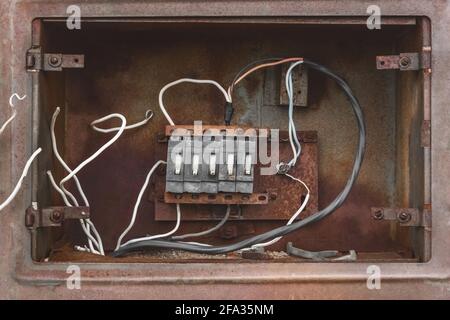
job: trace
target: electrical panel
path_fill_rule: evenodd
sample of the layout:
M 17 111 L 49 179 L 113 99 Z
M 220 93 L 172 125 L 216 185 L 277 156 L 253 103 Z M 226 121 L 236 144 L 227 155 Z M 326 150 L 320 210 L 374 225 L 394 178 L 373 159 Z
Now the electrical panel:
M 176 127 L 170 134 L 168 142 L 167 155 L 166 184 L 166 192 L 178 194 L 186 193 L 191 194 L 216 194 L 221 192 L 249 194 L 253 193 L 254 167 L 256 159 L 256 130 L 231 129 L 226 127 L 209 128 L 198 132 L 180 127 Z

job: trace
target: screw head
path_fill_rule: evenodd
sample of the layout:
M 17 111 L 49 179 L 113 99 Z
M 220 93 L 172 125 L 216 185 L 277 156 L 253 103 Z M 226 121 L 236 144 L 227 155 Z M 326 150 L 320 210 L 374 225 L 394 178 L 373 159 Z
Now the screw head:
M 48 58 L 48 62 L 52 67 L 56 67 L 60 66 L 62 62 L 60 58 L 61 57 L 55 56 L 57 55 L 53 55 Z
M 53 222 L 57 223 L 61 221 L 63 215 L 62 214 L 60 211 L 53 211 L 50 217 L 50 220 Z
M 411 214 L 407 212 L 401 212 L 398 216 L 398 220 L 403 223 L 405 223 L 411 220 Z
M 377 210 L 373 213 L 373 215 L 374 219 L 379 220 L 383 219 L 384 215 L 383 210 L 379 209 Z
M 400 66 L 404 68 L 408 67 L 411 63 L 411 59 L 409 58 L 410 57 L 404 56 L 400 58 L 399 62 Z

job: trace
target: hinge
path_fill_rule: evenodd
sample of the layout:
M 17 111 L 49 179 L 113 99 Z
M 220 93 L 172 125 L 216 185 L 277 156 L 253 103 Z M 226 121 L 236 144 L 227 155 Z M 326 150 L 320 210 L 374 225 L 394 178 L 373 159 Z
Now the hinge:
M 427 72 L 431 72 L 431 47 L 423 47 L 422 52 L 418 53 L 401 53 L 398 55 L 385 55 L 376 57 L 376 65 L 377 69 L 381 70 L 388 69 L 399 69 L 400 71 L 417 70 L 426 70 Z
M 397 221 L 400 226 L 415 227 L 431 227 L 431 210 L 427 209 L 422 211 L 416 208 L 394 208 L 372 207 L 371 210 L 372 218 L 376 220 L 386 220 Z
M 73 54 L 51 53 L 43 53 L 42 48 L 38 46 L 34 46 L 27 51 L 26 60 L 26 68 L 28 72 L 51 71 L 61 71 L 66 68 L 84 68 L 84 55 L 80 54 Z
M 35 229 L 45 227 L 60 227 L 65 220 L 82 219 L 88 219 L 90 215 L 89 207 L 51 207 L 40 209 L 36 208 L 36 206 L 32 206 L 26 210 L 25 220 L 25 224 L 27 228 L 31 229 Z

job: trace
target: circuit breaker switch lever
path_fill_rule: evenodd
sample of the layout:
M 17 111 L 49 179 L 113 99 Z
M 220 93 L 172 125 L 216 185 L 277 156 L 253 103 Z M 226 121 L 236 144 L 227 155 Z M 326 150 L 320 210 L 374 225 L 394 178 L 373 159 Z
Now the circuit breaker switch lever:
M 211 154 L 210 156 L 209 171 L 210 175 L 214 176 L 216 173 L 216 156 L 215 154 Z
M 227 155 L 227 172 L 229 176 L 231 176 L 235 173 L 233 172 L 234 166 L 234 154 L 231 153 Z
M 175 159 L 175 173 L 176 175 L 180 175 L 181 174 L 182 162 L 183 162 L 182 159 L 182 155 L 180 154 L 176 154 Z
M 197 154 L 193 155 L 192 162 L 192 174 L 196 176 L 197 174 L 198 176 L 199 168 L 199 156 L 200 155 Z
M 246 154 L 245 158 L 244 171 L 245 175 L 251 175 L 251 171 L 252 161 L 251 154 Z

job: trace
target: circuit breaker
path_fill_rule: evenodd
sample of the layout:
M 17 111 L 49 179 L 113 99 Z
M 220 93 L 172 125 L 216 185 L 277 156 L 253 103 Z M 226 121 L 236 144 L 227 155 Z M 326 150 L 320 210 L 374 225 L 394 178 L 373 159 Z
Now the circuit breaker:
M 167 151 L 166 188 L 166 192 L 178 194 L 186 193 L 195 194 L 216 194 L 221 192 L 249 194 L 253 193 L 254 169 L 256 161 L 256 130 L 221 127 L 209 127 L 205 130 L 189 129 L 178 127 L 170 132 Z

